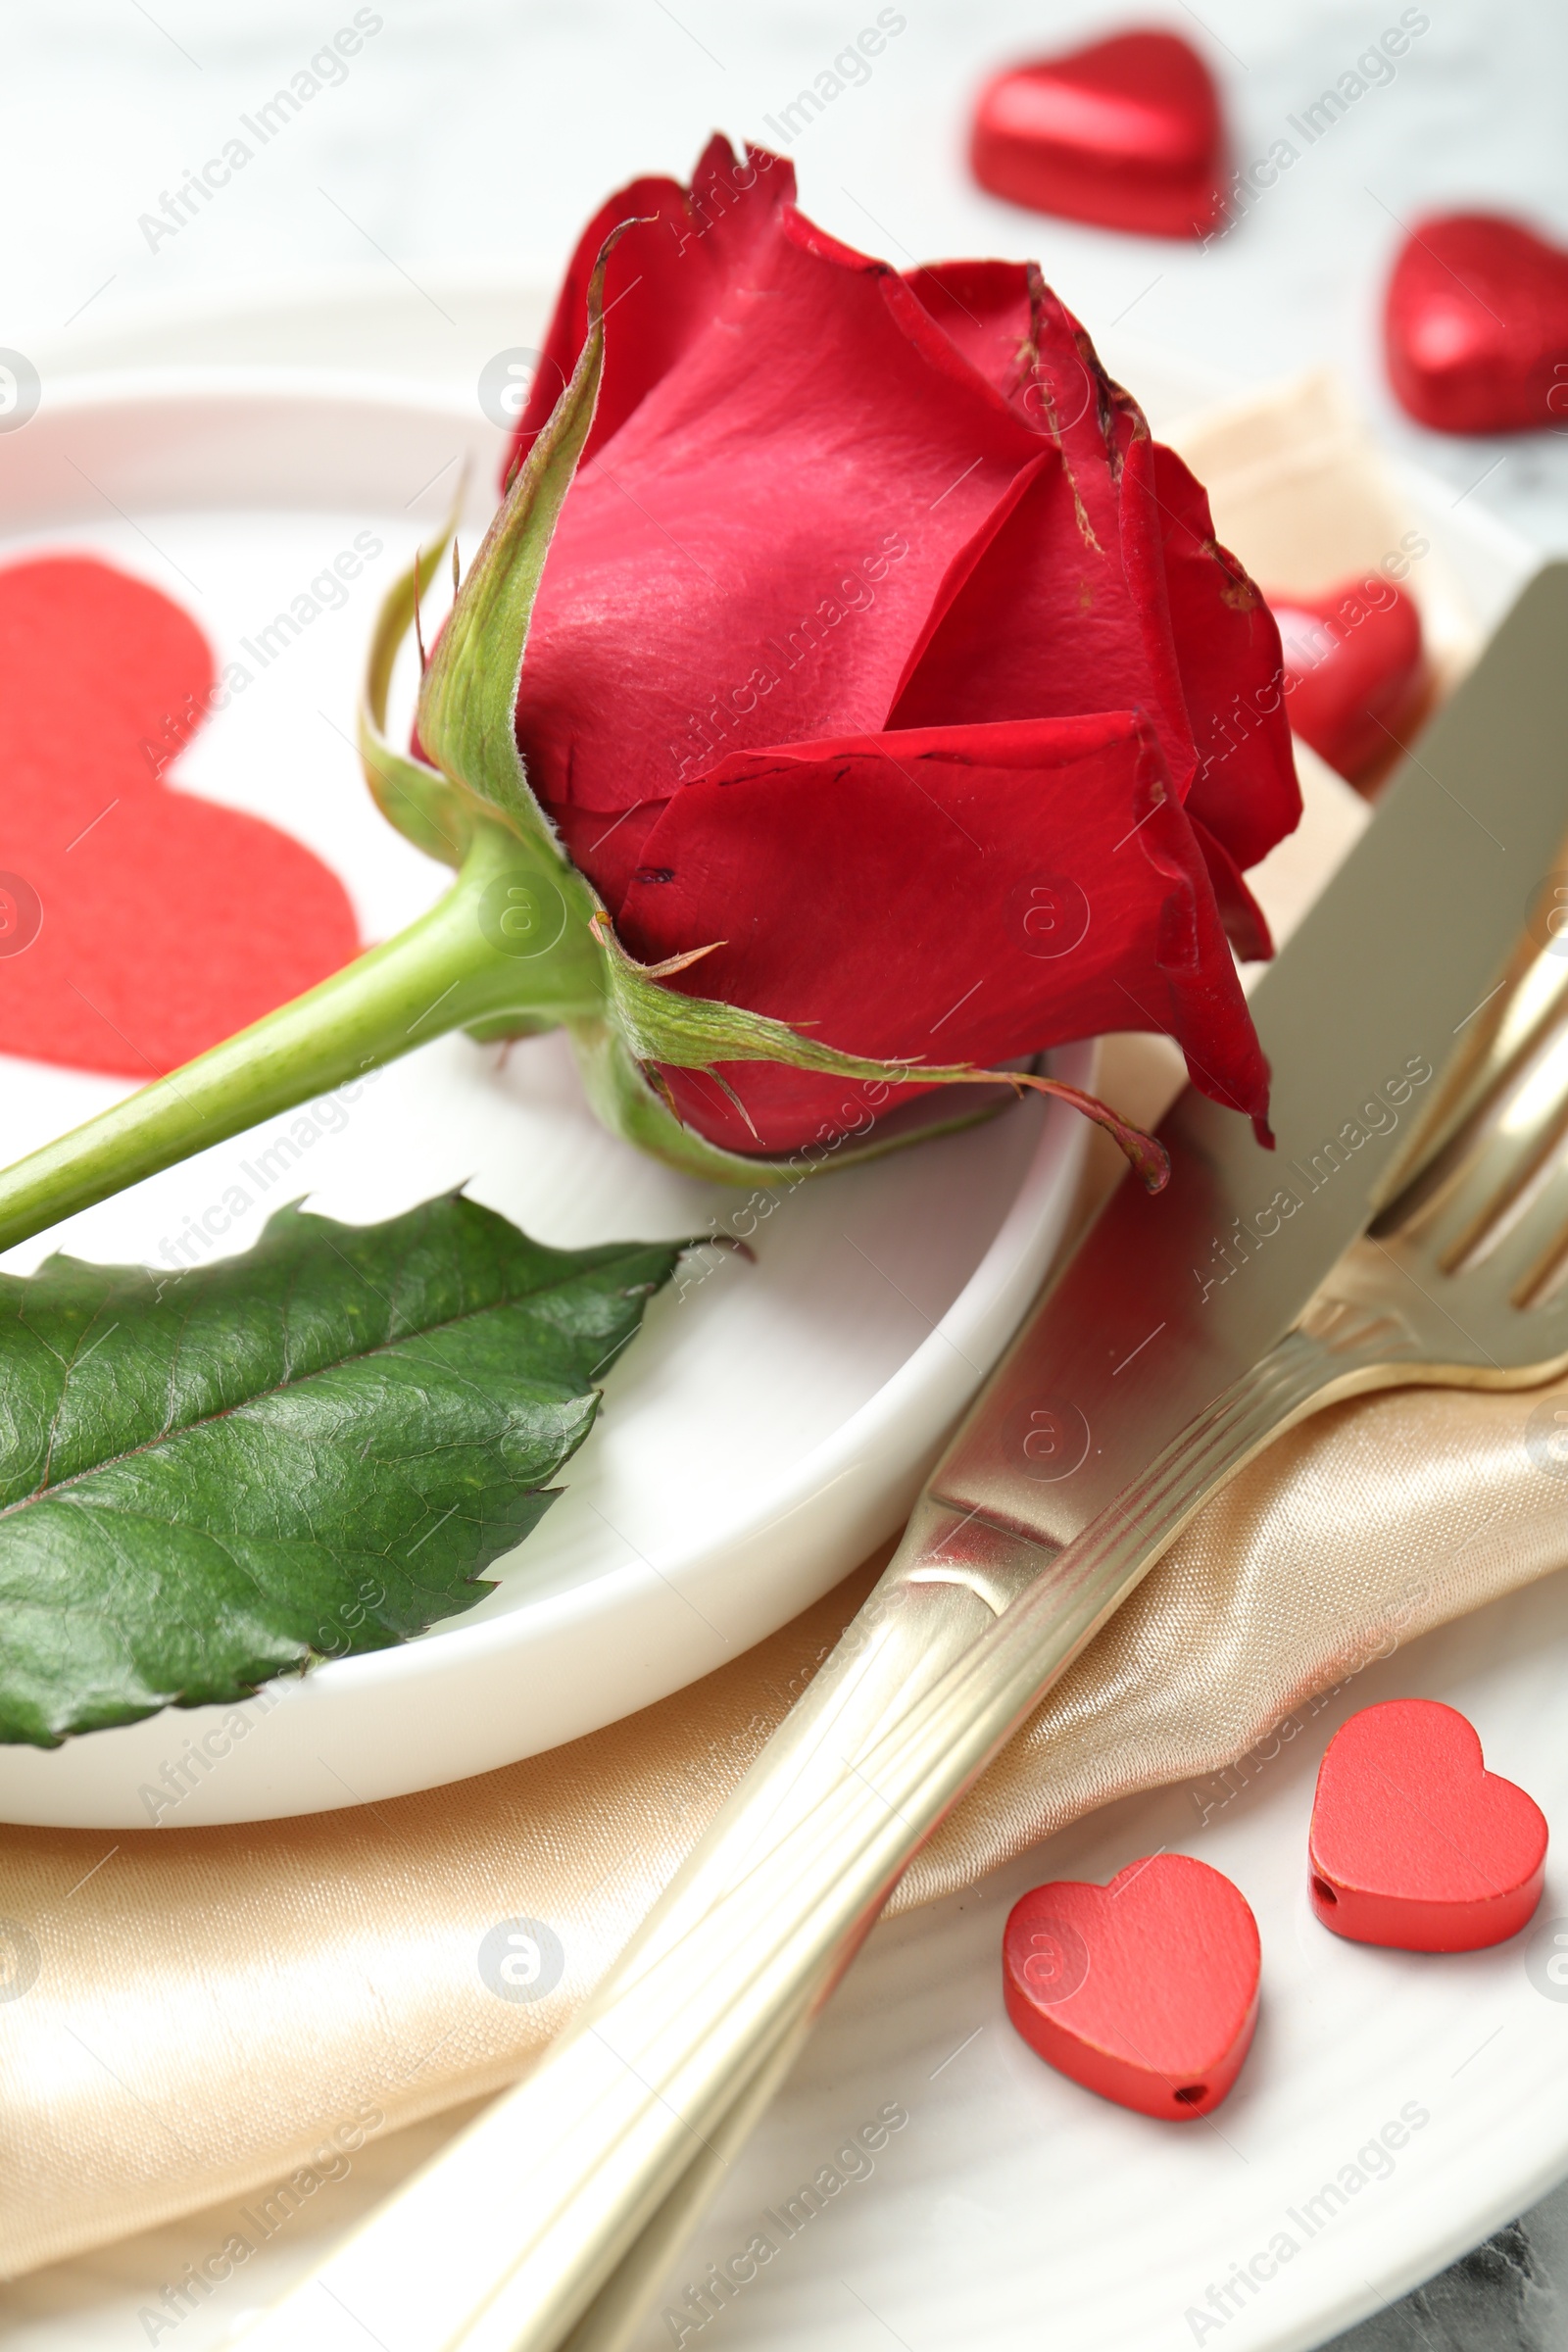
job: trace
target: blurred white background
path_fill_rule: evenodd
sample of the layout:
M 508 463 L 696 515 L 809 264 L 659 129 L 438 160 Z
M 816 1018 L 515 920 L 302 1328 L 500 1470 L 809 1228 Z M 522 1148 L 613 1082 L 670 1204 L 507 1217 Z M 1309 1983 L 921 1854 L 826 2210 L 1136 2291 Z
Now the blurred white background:
M 555 275 L 581 223 L 612 187 L 639 170 L 685 174 L 710 128 L 767 142 L 768 123 L 878 13 L 871 0 L 377 0 L 362 51 L 186 224 L 151 249 L 139 223 L 356 16 L 353 1 L 65 0 L 28 8 L 6 9 L 0 128 L 6 171 L 0 341 L 33 356 L 45 376 L 101 363 L 132 321 L 158 308 L 179 357 L 226 354 L 224 316 L 248 301 L 357 283 L 421 302 L 420 375 L 473 381 L 477 315 L 461 291 Z M 1454 442 L 1408 424 L 1388 396 L 1379 356 L 1381 293 L 1402 230 L 1426 208 L 1504 208 L 1568 240 L 1568 13 L 1552 6 L 1436 0 L 1392 83 L 1372 89 L 1258 199 L 1249 218 L 1206 248 L 1103 232 L 1028 215 L 984 196 L 966 175 L 968 103 L 989 70 L 1137 22 L 1167 22 L 1201 49 L 1221 83 L 1239 162 L 1256 156 L 1401 13 L 1396 0 L 1210 0 L 1131 10 L 1046 0 L 906 0 L 905 23 L 861 86 L 850 88 L 791 142 L 806 209 L 846 240 L 900 261 L 970 251 L 1033 256 L 1093 332 L 1116 322 L 1253 381 L 1332 359 L 1395 441 L 1544 546 L 1568 548 L 1568 432 Z

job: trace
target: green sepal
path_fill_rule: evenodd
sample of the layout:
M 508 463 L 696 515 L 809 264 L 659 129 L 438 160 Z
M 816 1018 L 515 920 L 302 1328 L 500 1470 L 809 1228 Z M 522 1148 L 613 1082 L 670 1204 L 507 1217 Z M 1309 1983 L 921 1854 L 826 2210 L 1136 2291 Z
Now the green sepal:
M 596 915 L 593 929 L 606 954 L 609 998 L 619 1027 L 634 1057 L 642 1063 L 708 1070 L 719 1061 L 769 1061 L 849 1079 L 890 1083 L 908 1080 L 914 1065 L 906 1060 L 885 1061 L 846 1054 L 810 1038 L 784 1022 L 725 1002 L 685 994 L 662 985 L 664 980 L 712 952 L 711 947 L 691 951 L 654 966 L 641 965 L 622 946 L 603 911 Z M 920 1068 L 921 1078 L 939 1074 Z
M 418 740 L 441 770 L 501 815 L 521 836 L 545 840 L 564 861 L 555 831 L 529 786 L 515 741 L 514 714 L 531 613 L 555 528 L 592 424 L 602 373 L 605 341 L 602 301 L 606 266 L 623 228 L 613 232 L 601 249 L 588 291 L 588 333 L 571 378 L 508 489 L 458 595 L 421 681 L 417 710 Z
M 913 1084 L 951 1086 L 996 1083 L 1050 1095 L 1066 1102 L 1111 1135 L 1149 1191 L 1158 1192 L 1169 1179 L 1169 1162 L 1162 1147 L 1097 1099 L 1059 1081 L 1025 1072 L 988 1070 L 969 1065 L 933 1065 L 913 1058 L 874 1059 L 843 1052 L 768 1016 L 723 1002 L 689 996 L 662 986 L 662 980 L 700 960 L 711 948 L 692 951 L 655 966 L 644 966 L 628 956 L 602 912 L 592 927 L 606 953 L 609 995 L 614 1022 L 632 1057 L 647 1070 L 662 1065 L 707 1071 L 746 1118 L 744 1106 L 714 1067 L 721 1062 L 767 1061 L 879 1087 Z
M 938 1097 L 931 1119 L 889 1135 L 855 1141 L 859 1122 L 834 1127 L 785 1156 L 736 1153 L 713 1144 L 680 1120 L 663 1094 L 651 1081 L 617 1030 L 603 1019 L 576 1019 L 566 1021 L 586 1098 L 603 1126 L 691 1177 L 722 1184 L 765 1189 L 791 1188 L 819 1171 L 856 1165 L 884 1157 L 914 1143 L 964 1130 L 994 1118 L 1005 1104 L 987 1101 L 964 1107 L 962 1098 Z M 876 1109 L 865 1098 L 844 1105 L 844 1113 Z
M 414 623 L 417 601 L 427 589 L 456 529 L 457 505 L 435 545 L 417 554 L 415 564 L 397 578 L 380 605 L 372 634 L 358 720 L 358 747 L 368 787 L 382 815 L 422 853 L 455 868 L 460 867 L 473 837 L 474 804 L 440 770 L 395 748 L 384 733 L 390 685 L 398 652 Z

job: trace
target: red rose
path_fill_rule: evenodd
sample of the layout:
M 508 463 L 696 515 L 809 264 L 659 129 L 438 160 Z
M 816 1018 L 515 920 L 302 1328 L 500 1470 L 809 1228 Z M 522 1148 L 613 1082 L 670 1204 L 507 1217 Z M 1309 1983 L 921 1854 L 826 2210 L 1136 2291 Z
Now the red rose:
M 545 565 L 521 670 L 515 732 L 530 783 L 632 952 L 649 963 L 722 941 L 678 986 L 769 1014 L 850 1054 L 995 1064 L 1101 1031 L 1149 1028 L 1175 1036 L 1201 1090 L 1264 1121 L 1268 1077 L 1229 953 L 1267 954 L 1266 928 L 1241 877 L 1298 818 L 1275 623 L 1249 576 L 1215 541 L 1204 493 L 1102 368 L 1085 334 L 1028 265 L 969 261 L 902 274 L 838 243 L 797 211 L 789 163 L 713 140 L 688 192 L 669 179 L 635 180 L 590 221 L 566 275 L 515 448 L 531 447 L 584 343 L 593 261 L 612 228 L 636 217 L 608 264 L 604 377 L 593 426 Z M 842 1083 L 775 1062 L 721 1064 L 736 1102 L 699 1070 L 662 1073 L 684 1121 L 733 1151 L 797 1148 L 839 1110 Z
M 1251 1116 L 1266 1141 L 1267 1075 L 1227 945 L 1267 954 L 1266 930 L 1240 877 L 1298 818 L 1276 626 L 1252 582 L 1214 541 L 1205 499 L 1030 268 L 970 262 L 902 275 L 830 240 L 796 212 L 788 165 L 712 143 L 692 189 L 638 181 L 592 222 L 567 276 L 504 497 L 421 676 L 415 749 L 399 753 L 384 734 L 391 666 L 447 544 L 427 547 L 383 602 L 371 646 L 360 733 L 368 780 L 386 815 L 458 878 L 420 920 L 289 1005 L 0 1176 L 0 1247 L 177 1158 L 459 1026 L 488 1039 L 564 1026 L 595 1108 L 615 1131 L 684 1169 L 728 1182 L 785 1183 L 963 1118 L 957 1105 L 892 1122 L 911 1099 L 1097 1031 L 1145 1026 L 1174 1035 L 1202 1090 Z M 1166 1173 L 1160 1150 L 1088 1098 L 1029 1075 L 1104 1122 L 1153 1188 Z

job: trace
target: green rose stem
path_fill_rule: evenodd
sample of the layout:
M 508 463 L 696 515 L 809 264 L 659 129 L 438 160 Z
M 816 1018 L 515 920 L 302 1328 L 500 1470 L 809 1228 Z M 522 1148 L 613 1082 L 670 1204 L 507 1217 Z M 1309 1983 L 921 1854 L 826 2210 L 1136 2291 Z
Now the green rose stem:
M 455 1028 L 499 1021 L 509 1030 L 603 1014 L 602 955 L 585 926 L 563 921 L 562 894 L 520 843 L 496 824 L 479 823 L 456 886 L 413 926 L 300 997 L 0 1175 L 0 1249 L 193 1153 L 364 1074 Z M 553 929 L 559 934 L 539 953 L 529 948 Z
M 474 816 L 458 882 L 427 913 L 389 942 L 188 1064 L 0 1173 L 0 1250 L 152 1174 L 462 1027 L 492 1038 L 564 1025 L 571 1035 L 591 1101 L 609 1126 L 696 1175 L 749 1185 L 794 1182 L 817 1165 L 843 1165 L 899 1148 L 907 1138 L 876 1140 L 775 1161 L 725 1152 L 682 1126 L 644 1068 L 647 1061 L 709 1069 L 718 1059 L 788 1059 L 858 1082 L 868 1104 L 912 1079 L 950 1084 L 998 1079 L 1061 1096 L 1109 1128 L 1147 1181 L 1162 1182 L 1159 1149 L 1078 1090 L 1033 1076 L 873 1060 L 836 1053 L 760 1016 L 671 991 L 622 951 L 582 878 L 487 817 Z M 941 1113 L 922 1133 L 945 1132 L 986 1114 L 956 1109 Z
M 1029 1074 L 855 1055 L 762 1014 L 664 985 L 719 942 L 646 967 L 627 954 L 588 880 L 568 861 L 529 785 L 514 742 L 514 715 L 532 608 L 553 531 L 592 422 L 603 364 L 603 269 L 619 230 L 603 247 L 589 292 L 589 332 L 570 383 L 511 482 L 421 676 L 416 724 L 421 758 L 397 751 L 385 733 L 392 667 L 454 526 L 390 590 L 372 634 L 359 740 L 368 784 L 382 813 L 419 849 L 458 869 L 453 890 L 416 924 L 274 1013 L 0 1175 L 0 1249 L 154 1173 L 459 1027 L 487 1039 L 565 1026 L 592 1104 L 609 1128 L 690 1174 L 737 1185 L 789 1185 L 821 1166 L 841 1167 L 990 1115 L 990 1107 L 936 1109 L 921 1128 L 853 1143 L 863 1122 L 783 1159 L 728 1152 L 682 1123 L 659 1072 L 671 1067 L 705 1071 L 726 1093 L 721 1065 L 749 1060 L 782 1063 L 854 1082 L 857 1111 L 873 1111 L 899 1084 L 956 1086 L 1002 1082 L 1058 1096 L 1108 1130 L 1151 1191 L 1169 1175 L 1162 1148 L 1079 1089 Z

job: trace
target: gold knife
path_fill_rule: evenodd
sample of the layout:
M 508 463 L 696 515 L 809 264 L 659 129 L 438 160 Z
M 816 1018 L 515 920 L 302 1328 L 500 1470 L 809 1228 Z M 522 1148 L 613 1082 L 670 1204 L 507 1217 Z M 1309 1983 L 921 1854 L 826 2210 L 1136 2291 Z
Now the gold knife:
M 1277 1152 L 1259 1152 L 1245 1122 L 1189 1089 L 1161 1128 L 1173 1178 L 1157 1198 L 1124 1183 L 986 1387 L 921 1497 L 899 1553 L 829 1661 L 607 1978 L 529 2080 L 500 2100 L 242 2339 L 255 2352 L 343 2352 L 372 2335 L 394 2352 L 613 2352 L 636 2328 L 648 2297 L 914 1851 L 1198 1507 L 1280 1430 L 1337 1391 L 1297 1328 L 1319 1288 L 1383 1204 L 1465 1114 L 1495 1040 L 1488 1018 L 1568 825 L 1568 564 L 1533 581 L 1468 681 L 1408 759 L 1364 836 L 1261 985 L 1252 1006 L 1273 1070 Z

